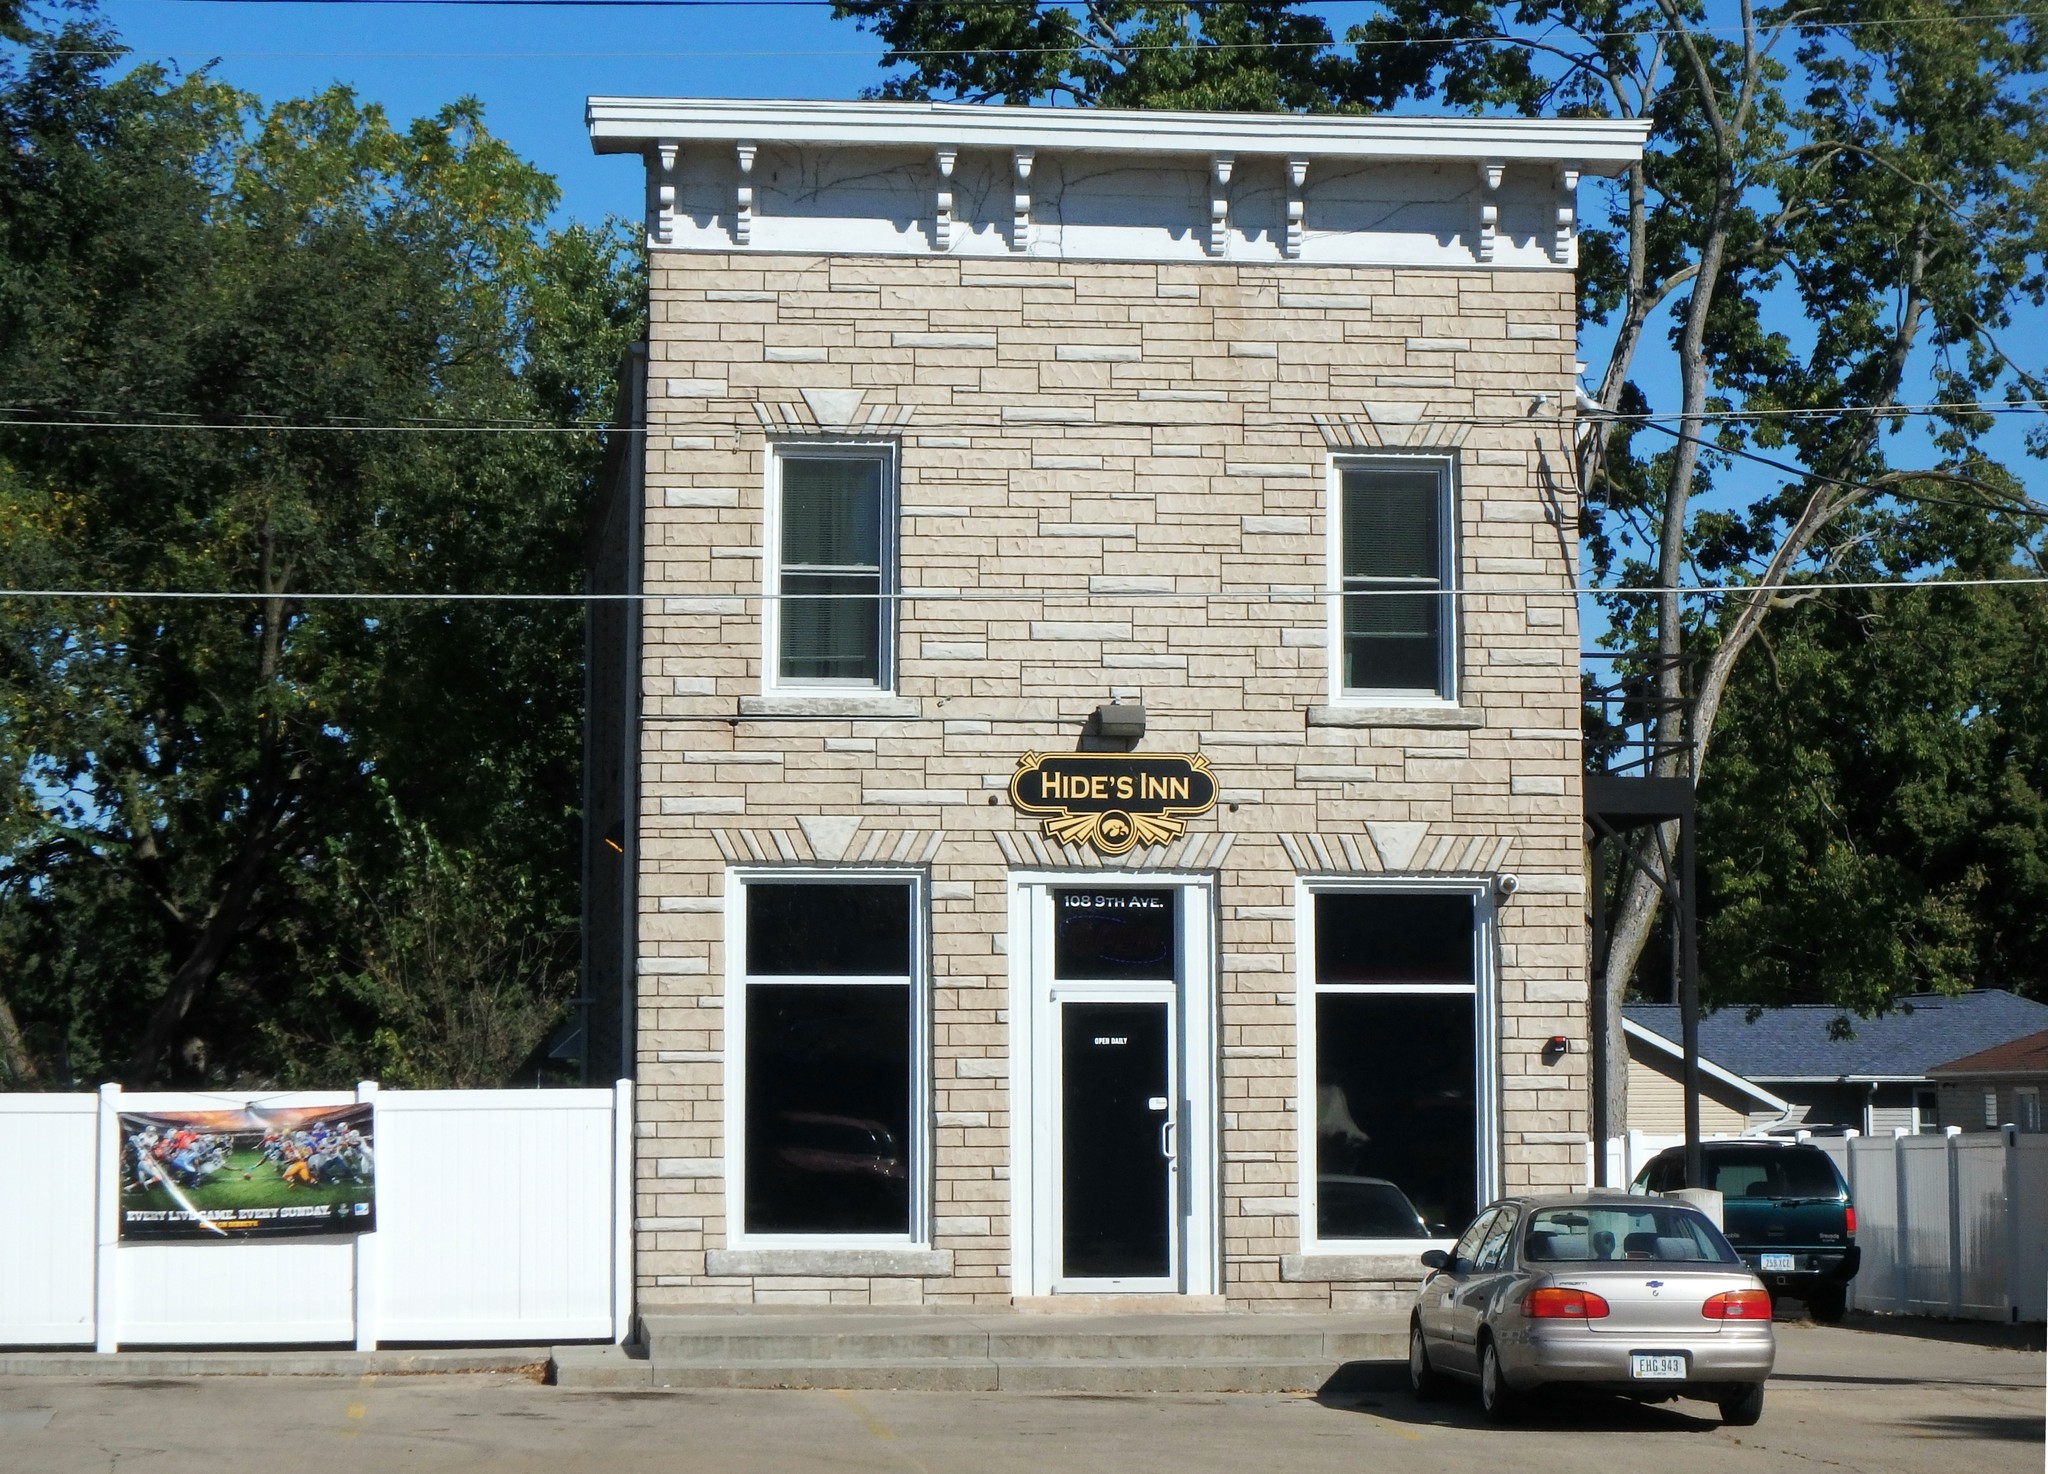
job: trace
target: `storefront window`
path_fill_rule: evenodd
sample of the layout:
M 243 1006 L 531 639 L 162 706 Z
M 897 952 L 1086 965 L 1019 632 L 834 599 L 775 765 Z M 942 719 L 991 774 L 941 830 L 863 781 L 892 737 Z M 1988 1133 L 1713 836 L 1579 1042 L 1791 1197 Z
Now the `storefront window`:
M 1449 1237 L 1470 1221 L 1480 1202 L 1476 901 L 1471 894 L 1326 892 L 1313 895 L 1315 1236 L 1324 1242 Z
M 907 881 L 833 883 L 756 880 L 745 885 L 744 1074 L 744 1231 L 749 1234 L 906 1235 L 912 1227 L 914 1069 L 913 886 Z

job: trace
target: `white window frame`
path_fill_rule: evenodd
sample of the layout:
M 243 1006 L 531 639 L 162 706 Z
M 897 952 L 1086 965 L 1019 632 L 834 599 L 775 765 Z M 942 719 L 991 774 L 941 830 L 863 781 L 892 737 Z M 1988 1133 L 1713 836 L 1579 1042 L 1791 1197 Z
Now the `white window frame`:
M 1057 889 L 1180 888 L 1182 900 L 1181 993 L 1177 1014 L 1180 1055 L 1183 1237 L 1179 1259 L 1180 1289 L 1152 1294 L 1215 1295 L 1222 1288 L 1220 1098 L 1224 1080 L 1219 1049 L 1218 990 L 1222 973 L 1215 873 L 1170 870 L 1014 870 L 1007 877 L 1009 987 L 1011 1258 L 1013 1294 L 1032 1298 L 1059 1291 L 1057 1084 L 1057 982 L 1052 978 L 1053 894 Z M 1085 1282 L 1093 1293 L 1107 1282 Z
M 723 1038 L 724 1074 L 725 1231 L 727 1247 L 751 1249 L 930 1248 L 932 1239 L 932 1102 L 929 878 L 923 870 L 903 867 L 736 866 L 727 869 L 724 905 L 726 985 Z M 909 1207 L 907 1231 L 901 1234 L 813 1233 L 750 1234 L 745 1228 L 746 1166 L 746 887 L 759 881 L 857 884 L 905 882 L 911 889 L 910 990 L 910 1131 L 906 1146 Z M 834 975 L 814 976 L 764 975 L 763 983 L 828 986 L 900 982 L 899 976 Z
M 2014 1093 L 2014 1124 L 2020 1132 L 2037 1133 L 2043 1130 L 2043 1122 L 2039 1087 L 2034 1086 L 2016 1086 Z
M 884 440 L 808 438 L 769 441 L 765 476 L 762 560 L 762 692 L 771 695 L 834 697 L 896 694 L 896 671 L 900 453 L 897 442 Z M 788 459 L 875 460 L 883 466 L 880 505 L 880 630 L 877 678 L 874 682 L 846 680 L 797 680 L 784 678 L 780 672 L 782 467 Z
M 1387 452 L 1333 454 L 1326 470 L 1326 552 L 1328 700 L 1332 706 L 1454 708 L 1458 705 L 1462 642 L 1462 597 L 1458 582 L 1460 559 L 1460 495 L 1459 460 L 1456 454 Z M 1378 468 L 1435 469 L 1439 474 L 1439 575 L 1443 610 L 1439 652 L 1437 689 L 1433 692 L 1396 688 L 1354 688 L 1346 686 L 1344 641 L 1343 476 L 1345 470 Z
M 1368 994 L 1464 994 L 1473 996 L 1476 1204 L 1482 1211 L 1500 1196 L 1500 1152 L 1497 930 L 1492 884 L 1484 877 L 1419 877 L 1385 878 L 1332 875 L 1297 878 L 1294 903 L 1298 1050 L 1296 1157 L 1301 1250 L 1304 1255 L 1415 1255 L 1429 1248 L 1451 1248 L 1467 1224 L 1449 1224 L 1442 1239 L 1321 1239 L 1317 1214 L 1316 1067 L 1319 1045 L 1316 1021 L 1315 905 L 1317 896 L 1360 892 L 1395 895 L 1464 895 L 1474 899 L 1474 981 L 1470 984 L 1333 984 L 1327 992 Z

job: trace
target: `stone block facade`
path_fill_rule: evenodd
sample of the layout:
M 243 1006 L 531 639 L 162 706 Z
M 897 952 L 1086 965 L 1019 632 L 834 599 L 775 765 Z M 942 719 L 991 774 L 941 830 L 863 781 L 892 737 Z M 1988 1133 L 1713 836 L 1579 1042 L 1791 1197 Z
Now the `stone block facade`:
M 1585 1184 L 1589 1128 L 1573 476 L 1575 292 L 1570 269 L 835 254 L 653 251 L 645 426 L 634 1028 L 638 1090 L 637 1272 L 642 1310 L 717 1304 L 1005 1305 L 1034 1293 L 1018 1256 L 1018 1102 L 1016 877 L 1199 876 L 1213 909 L 1213 1122 L 1205 1302 L 1260 1309 L 1386 1308 L 1415 1278 L 1413 1253 L 1318 1251 L 1302 1211 L 1316 1145 L 1301 1056 L 1303 879 L 1469 884 L 1486 912 L 1483 1187 L 1494 1192 Z M 920 875 L 927 933 L 919 1231 L 910 1247 L 750 1248 L 732 1241 L 731 876 L 780 868 L 808 874 L 881 867 Z M 778 693 L 763 674 L 764 541 L 775 447 L 846 441 L 886 446 L 894 473 L 894 681 L 876 694 Z M 1453 472 L 1456 696 L 1409 706 L 1332 699 L 1332 467 L 1388 451 L 1440 456 Z M 1206 755 L 1219 801 L 1178 839 L 1113 856 L 1053 842 L 1006 794 L 1021 754 L 1074 751 L 1095 708 L 1114 699 L 1145 708 L 1143 750 Z

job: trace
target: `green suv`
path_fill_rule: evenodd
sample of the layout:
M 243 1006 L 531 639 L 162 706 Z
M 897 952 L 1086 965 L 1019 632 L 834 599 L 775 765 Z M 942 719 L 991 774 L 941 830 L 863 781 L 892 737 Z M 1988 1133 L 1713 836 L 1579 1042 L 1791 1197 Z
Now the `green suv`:
M 1839 1321 L 1845 1309 L 1847 1287 L 1861 1264 L 1855 1240 L 1856 1217 L 1846 1184 L 1828 1154 L 1810 1144 L 1752 1138 L 1702 1142 L 1704 1187 L 1722 1193 L 1724 1235 L 1776 1298 L 1786 1294 L 1803 1301 L 1815 1320 Z M 1631 1192 L 1660 1193 L 1684 1187 L 1685 1149 L 1675 1146 L 1654 1156 L 1637 1175 Z

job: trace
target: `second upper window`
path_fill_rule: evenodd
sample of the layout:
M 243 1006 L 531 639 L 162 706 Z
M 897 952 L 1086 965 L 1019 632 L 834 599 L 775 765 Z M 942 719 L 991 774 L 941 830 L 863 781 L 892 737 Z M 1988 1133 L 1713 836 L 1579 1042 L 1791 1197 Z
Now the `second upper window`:
M 1334 553 L 1340 590 L 1334 624 L 1338 695 L 1351 698 L 1454 699 L 1456 674 L 1451 465 L 1441 458 L 1377 457 L 1337 463 Z
M 893 459 L 883 448 L 778 449 L 771 483 L 769 659 L 773 684 L 783 688 L 888 689 L 891 685 L 893 561 Z

